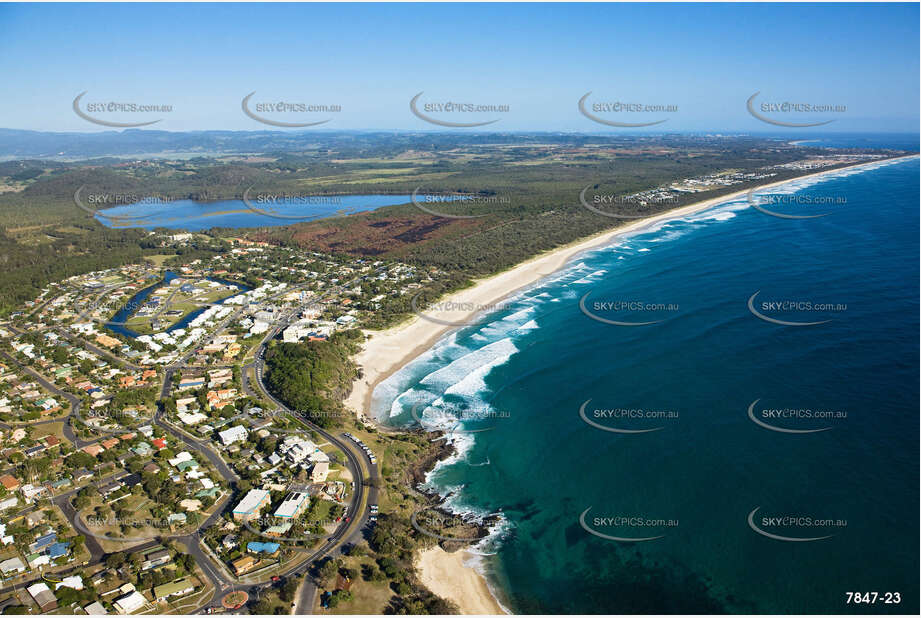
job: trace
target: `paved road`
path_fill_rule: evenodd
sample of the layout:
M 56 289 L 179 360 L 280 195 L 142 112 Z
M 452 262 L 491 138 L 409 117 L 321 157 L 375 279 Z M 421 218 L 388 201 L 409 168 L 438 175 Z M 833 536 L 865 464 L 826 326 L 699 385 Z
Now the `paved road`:
M 82 402 L 78 397 L 62 390 L 29 366 L 23 364 L 10 354 L 4 351 L 0 351 L 1 355 L 34 378 L 41 386 L 51 393 L 66 400 L 71 406 L 70 414 L 64 420 L 62 431 L 64 437 L 72 443 L 77 450 L 93 442 L 79 438 L 75 433 L 71 425 L 70 420 L 73 416 L 78 415 Z M 60 418 L 43 421 L 31 422 L 32 425 L 44 424 L 62 421 Z
M 365 485 L 365 468 L 373 478 L 378 476 L 377 467 L 343 434 L 335 435 L 316 425 L 297 416 L 287 406 L 270 394 L 263 383 L 265 346 L 285 328 L 297 312 L 291 310 L 279 321 L 278 325 L 269 331 L 257 347 L 253 361 L 242 368 L 241 383 L 244 393 L 251 397 L 258 397 L 248 378 L 247 369 L 252 369 L 260 392 L 280 410 L 287 412 L 309 429 L 315 432 L 344 453 L 347 466 L 355 483 L 355 490 L 347 507 L 351 520 L 342 524 L 306 561 L 279 575 L 283 577 L 306 575 L 298 596 L 296 614 L 306 614 L 311 612 L 317 589 L 316 583 L 306 573 L 318 559 L 333 555 L 346 545 L 360 541 L 365 537 L 368 513 L 367 504 L 377 504 L 378 488 Z M 274 584 L 266 583 L 245 585 L 233 584 L 234 590 L 244 590 L 253 598 L 258 598 L 259 592 Z M 209 606 L 220 607 L 220 595 L 216 594 Z M 168 383 L 164 380 L 164 393 L 168 393 Z
M 316 561 L 341 550 L 345 544 L 359 541 L 365 536 L 367 519 L 367 500 L 377 503 L 377 488 L 365 486 L 365 469 L 369 470 L 371 476 L 377 476 L 377 469 L 349 439 L 341 434 L 337 436 L 309 422 L 299 419 L 307 427 L 343 452 L 356 487 L 347 508 L 350 516 L 332 535 L 301 564 L 278 574 L 282 577 L 305 575 Z M 216 591 L 212 600 L 200 609 L 220 607 L 220 600 L 226 589 L 243 590 L 256 599 L 265 588 L 275 585 L 271 582 L 243 584 L 230 580 L 202 548 L 200 533 L 219 520 L 230 501 L 228 496 L 193 534 L 171 538 L 182 544 L 214 586 Z M 174 437 L 206 457 L 232 489 L 240 478 L 209 445 L 210 441 L 193 438 L 170 424 L 158 412 L 153 422 Z M 264 337 L 257 348 L 254 361 L 244 367 L 242 386 L 247 395 L 254 396 L 245 372 L 246 368 L 253 367 L 260 390 L 281 410 L 292 413 L 287 407 L 268 393 L 263 384 L 263 359 L 265 345 L 291 322 L 298 310 L 291 310 L 284 315 L 277 326 Z M 306 614 L 311 611 L 317 588 L 313 579 L 306 575 L 297 600 L 297 612 Z M 193 347 L 172 365 L 165 368 L 160 397 L 168 397 L 173 375 L 195 351 Z M 67 399 L 72 403 L 71 416 L 79 413 L 80 400 L 74 396 L 59 390 L 35 372 L 23 366 L 45 387 Z M 72 523 L 76 518 L 76 512 L 69 499 L 78 489 L 55 496 L 54 500 Z M 90 565 L 102 562 L 107 554 L 91 535 L 85 535 L 92 558 Z M 243 312 L 241 307 L 222 321 L 214 331 L 215 336 Z M 72 437 L 68 437 L 78 448 L 89 443 L 74 436 L 68 423 L 66 427 Z M 350 281 L 330 291 L 330 295 L 354 283 Z M 297 287 L 287 289 L 277 295 L 289 293 Z M 141 549 L 142 545 L 132 547 L 132 552 Z M 150 546 L 160 541 L 152 540 Z
M 240 479 L 238 475 L 232 470 L 219 454 L 210 447 L 210 440 L 195 439 L 164 420 L 161 414 L 158 412 L 154 419 L 155 424 L 190 448 L 195 450 L 205 456 L 211 464 L 231 487 L 235 486 Z
M 196 534 L 177 538 L 194 558 L 216 589 L 216 594 L 205 607 L 220 607 L 220 598 L 231 588 L 247 592 L 253 598 L 257 598 L 260 592 L 274 584 L 270 582 L 250 584 L 241 584 L 227 577 L 221 568 L 216 566 L 210 557 L 199 545 L 201 531 L 206 529 L 220 518 L 224 508 L 218 508 L 199 528 Z M 204 455 L 230 485 L 234 486 L 239 479 L 217 452 L 209 448 L 210 441 L 193 438 L 171 425 L 158 413 L 154 421 L 159 426 L 192 449 Z M 301 564 L 279 574 L 283 577 L 305 574 L 313 563 L 340 547 L 343 540 L 354 539 L 361 531 L 355 519 L 350 522 L 346 522 Z M 356 489 L 349 504 L 350 513 L 354 513 L 363 500 L 364 492 L 360 465 L 352 450 L 333 435 L 314 425 L 305 423 L 310 428 L 341 449 L 348 459 L 347 463 L 356 481 Z M 168 396 L 172 376 L 179 367 L 171 367 L 166 372 L 160 396 Z M 307 578 L 302 587 L 301 598 L 315 594 L 315 584 Z M 244 371 L 242 384 L 244 391 L 252 396 L 253 392 Z M 281 409 L 291 412 L 285 406 L 266 393 Z
M 293 614 L 298 615 L 311 615 L 318 588 L 315 582 L 306 575 L 299 589 L 295 607 Z
M 133 362 L 118 356 L 109 351 L 99 347 L 83 338 L 77 337 L 62 328 L 55 328 L 54 331 L 72 343 L 83 347 L 87 350 L 97 355 L 108 359 L 114 362 L 135 370 L 142 370 L 146 368 Z

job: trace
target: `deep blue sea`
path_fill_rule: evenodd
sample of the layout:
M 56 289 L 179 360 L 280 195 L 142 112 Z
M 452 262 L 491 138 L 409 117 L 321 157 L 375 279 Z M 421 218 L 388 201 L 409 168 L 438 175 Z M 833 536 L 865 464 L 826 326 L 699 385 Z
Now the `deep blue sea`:
M 884 148 L 914 151 L 919 151 L 919 135 L 908 133 L 886 133 L 882 134 L 862 133 L 817 133 L 810 139 L 802 139 L 801 135 L 795 139 L 805 146 L 835 148 Z
M 501 516 L 491 535 L 476 546 L 478 568 L 485 572 L 502 603 L 517 613 L 723 612 L 796 613 L 917 613 L 919 608 L 918 560 L 919 454 L 919 162 L 915 159 L 794 182 L 755 196 L 766 210 L 810 219 L 779 218 L 754 209 L 745 198 L 640 231 L 577 257 L 565 268 L 510 299 L 508 306 L 450 334 L 375 389 L 374 410 L 384 422 L 407 427 L 421 418 L 425 427 L 451 429 L 458 454 L 432 471 L 427 482 L 460 514 Z M 875 605 L 847 604 L 847 592 L 878 592 Z

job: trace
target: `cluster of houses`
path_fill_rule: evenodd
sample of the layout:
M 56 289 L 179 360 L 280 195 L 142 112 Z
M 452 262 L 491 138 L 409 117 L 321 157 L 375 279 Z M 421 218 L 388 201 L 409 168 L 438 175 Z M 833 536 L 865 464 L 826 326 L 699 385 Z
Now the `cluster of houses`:
M 11 579 L 34 570 L 40 570 L 50 566 L 59 566 L 73 561 L 72 542 L 61 539 L 53 524 L 53 514 L 49 520 L 49 511 L 39 508 L 24 508 L 6 516 L 0 527 L 0 581 Z M 18 491 L 28 503 L 47 491 L 47 487 L 25 484 L 20 487 L 19 482 L 8 473 L 0 477 L 0 482 L 6 491 L 4 502 L 12 501 L 16 506 L 16 497 L 10 493 Z M 37 487 L 41 487 L 42 492 L 32 491 Z M 2 511 L 7 511 L 9 507 L 4 507 Z
M 229 362 L 239 359 L 251 342 L 244 340 L 265 334 L 282 314 L 287 315 L 291 309 L 308 305 L 325 289 L 362 274 L 377 285 L 392 283 L 392 288 L 367 299 L 360 284 L 324 299 L 323 304 L 334 309 L 335 319 L 319 320 L 320 312 L 308 309 L 297 323 L 288 326 L 282 336 L 285 341 L 324 340 L 336 330 L 355 325 L 361 316 L 359 307 L 374 310 L 387 295 L 405 294 L 410 288 L 406 280 L 431 281 L 435 272 L 421 272 L 413 266 L 306 253 L 287 248 L 253 245 L 239 239 L 230 239 L 236 246 L 227 253 L 214 255 L 208 260 L 197 259 L 178 269 L 180 276 L 153 290 L 133 315 L 163 322 L 151 325 L 156 332 L 136 335 L 131 343 L 126 330 L 117 335 L 104 326 L 118 311 L 132 305 L 131 299 L 140 291 L 156 283 L 162 275 L 143 266 L 129 266 L 77 276 L 49 286 L 31 306 L 42 309 L 25 326 L 30 329 L 57 326 L 66 327 L 71 333 L 141 366 L 164 365 L 175 362 L 184 351 L 195 349 L 192 364 L 208 364 L 217 359 Z M 165 323 L 185 312 L 182 308 L 164 307 L 168 297 L 171 303 L 188 304 L 190 298 L 219 298 L 214 304 L 203 304 L 177 328 Z M 253 289 L 214 278 L 246 275 L 264 282 Z M 240 311 L 240 319 L 229 325 L 233 334 L 213 336 L 214 329 L 235 311 Z M 33 352 L 26 344 L 22 353 L 29 356 Z
M 201 586 L 194 577 L 188 575 L 170 582 L 153 586 L 149 593 L 149 598 L 143 594 L 131 583 L 121 584 L 100 593 L 100 597 L 110 602 L 112 608 L 116 613 L 125 615 L 135 613 L 144 608 L 148 608 L 154 603 L 161 603 L 174 601 L 193 592 Z M 173 564 L 172 553 L 161 544 L 136 553 L 133 557 L 139 571 L 144 572 L 171 568 Z M 106 581 L 120 574 L 125 576 L 127 567 L 122 567 L 117 574 L 108 569 L 101 571 L 94 576 L 93 583 L 98 587 L 104 586 Z M 100 615 L 108 613 L 100 603 L 94 601 L 94 613 L 88 605 L 84 610 L 91 615 Z
M 330 457 L 311 441 L 292 433 L 278 443 L 275 451 L 261 462 L 270 467 L 259 474 L 263 483 L 262 487 L 249 490 L 231 510 L 234 521 L 259 528 L 260 536 L 281 539 L 287 534 L 294 522 L 308 510 L 313 500 L 328 500 L 341 503 L 345 495 L 345 484 L 339 481 L 329 482 Z M 249 573 L 260 566 L 263 560 L 274 556 L 278 549 L 277 543 L 261 539 L 246 544 L 246 553 L 229 562 L 231 567 L 237 574 Z M 230 549 L 237 546 L 237 535 L 227 535 L 222 542 L 224 549 Z M 292 482 L 293 475 L 306 472 L 310 482 L 306 484 Z M 282 492 L 285 497 L 272 507 L 272 491 Z M 276 519 L 269 522 L 261 522 L 262 515 Z
M 124 443 L 126 445 L 132 442 L 138 437 L 138 433 L 130 431 L 118 436 L 112 436 L 87 445 L 79 449 L 83 452 L 94 457 L 98 457 L 102 453 L 106 451 L 115 449 Z M 145 425 L 138 428 L 137 432 L 146 437 L 151 437 L 153 434 L 153 429 L 151 425 Z M 143 442 L 139 444 L 147 444 Z M 134 448 L 140 448 L 139 446 Z
M 301 312 L 299 319 L 291 324 L 282 331 L 282 341 L 289 343 L 296 343 L 304 340 L 313 341 L 325 341 L 339 328 L 352 326 L 358 318 L 352 313 L 348 313 L 339 317 L 335 321 L 315 319 L 320 315 L 320 309 L 312 308 Z
M 176 471 L 170 474 L 170 478 L 174 483 L 189 482 L 188 490 L 190 497 L 179 502 L 179 507 L 188 512 L 194 512 L 200 510 L 202 506 L 201 500 L 207 497 L 216 499 L 220 494 L 220 488 L 208 473 L 202 471 L 201 466 L 192 454 L 187 451 L 180 451 L 175 457 L 171 458 L 166 462 Z M 180 517 L 182 513 L 174 514 Z M 182 523 L 185 521 L 183 516 Z
M 132 369 L 114 366 L 104 359 L 90 351 L 74 345 L 53 331 L 44 331 L 42 335 L 40 348 L 28 343 L 32 355 L 30 362 L 41 373 L 60 387 L 86 399 L 88 403 L 86 407 L 88 417 L 97 416 L 113 418 L 113 411 L 108 409 L 115 392 L 127 389 L 151 387 L 157 379 L 157 371 L 147 368 Z M 52 416 L 65 409 L 57 398 L 37 390 L 37 384 L 28 391 L 29 396 L 36 395 L 35 403 L 42 416 Z M 4 378 L 15 374 L 5 370 L 0 376 L 0 385 L 4 384 Z M 26 345 L 15 339 L 12 343 L 14 348 Z M 108 422 L 104 418 L 95 423 L 100 426 Z M 65 354 L 66 362 L 60 359 L 60 352 Z M 20 405 L 21 410 L 29 409 Z M 123 413 L 131 415 L 130 410 Z M 15 380 L 10 376 L 10 383 Z M 13 401 L 6 404 L 12 406 Z
M 182 303 L 201 296 L 219 300 L 225 294 L 233 294 L 241 288 L 231 283 L 214 281 L 187 267 L 182 268 L 183 275 L 153 290 L 131 317 L 151 317 L 151 329 L 158 332 L 138 335 L 133 339 L 144 346 L 142 350 L 136 349 L 106 331 L 104 324 L 120 309 L 130 305 L 129 299 L 144 288 L 153 284 L 160 275 L 129 267 L 69 278 L 63 282 L 64 293 L 50 301 L 39 315 L 41 322 L 37 325 L 69 323 L 69 330 L 122 357 L 142 365 L 169 364 L 177 359 L 180 352 L 206 339 L 210 330 L 233 311 L 232 307 L 202 302 L 202 306 L 182 328 L 173 328 L 169 325 L 188 311 L 166 307 L 163 303 Z M 124 285 L 106 291 L 104 302 L 95 299 L 102 289 L 113 281 L 123 281 Z
M 186 513 L 200 510 L 206 498 L 218 498 L 221 490 L 207 465 L 201 465 L 189 450 L 150 459 L 168 446 L 166 438 L 155 437 L 152 425 L 142 424 L 151 411 L 143 393 L 115 411 L 112 394 L 126 389 L 150 387 L 158 381 L 154 365 L 174 362 L 183 351 L 194 350 L 191 365 L 205 365 L 183 375 L 174 385 L 178 423 L 211 436 L 236 463 L 259 472 L 261 488 L 248 492 L 234 508 L 233 518 L 265 512 L 278 520 L 263 531 L 268 538 L 247 541 L 231 567 L 238 573 L 250 573 L 279 552 L 277 540 L 318 500 L 343 501 L 346 483 L 330 479 L 330 457 L 313 442 L 294 433 L 279 433 L 272 452 L 255 450 L 247 442 L 272 435 L 272 419 L 258 419 L 261 409 L 249 408 L 254 415 L 244 426 L 226 409 L 245 399 L 230 367 L 215 367 L 216 362 L 236 362 L 252 344 L 249 338 L 265 334 L 280 320 L 300 308 L 299 320 L 280 333 L 284 341 L 325 340 L 339 329 L 355 326 L 368 303 L 359 284 L 322 300 L 318 308 L 304 309 L 319 293 L 361 275 L 375 286 L 372 303 L 383 300 L 381 282 L 395 282 L 388 294 L 406 293 L 405 280 L 419 277 L 414 267 L 328 256 L 240 242 L 228 253 L 181 267 L 181 278 L 154 291 L 136 316 L 177 318 L 176 311 L 164 306 L 167 295 L 180 299 L 220 292 L 222 284 L 205 278 L 245 274 L 264 283 L 232 295 L 218 304 L 206 306 L 182 327 L 131 338 L 105 328 L 105 322 L 135 294 L 155 283 L 161 274 L 136 265 L 74 277 L 48 287 L 31 306 L 37 310 L 19 326 L 42 335 L 23 338 L 7 332 L 12 348 L 63 388 L 81 396 L 85 403 L 81 410 L 87 424 L 110 429 L 114 417 L 124 428 L 81 448 L 84 454 L 101 460 L 96 464 L 67 462 L 67 475 L 23 484 L 11 474 L 0 475 L 0 512 L 11 514 L 0 525 L 0 576 L 8 578 L 72 558 L 73 548 L 42 520 L 41 511 L 19 509 L 69 485 L 78 485 L 98 475 L 97 490 L 108 505 L 137 493 L 144 473 L 157 473 L 185 486 L 169 516 L 170 525 L 183 525 Z M 112 588 L 104 598 L 83 608 L 87 614 L 132 613 L 150 607 L 150 603 L 180 596 L 194 590 L 193 582 L 180 580 L 142 593 L 129 585 Z M 63 408 L 59 400 L 0 364 L 0 413 L 21 414 L 26 401 L 48 416 Z M 30 458 L 61 445 L 54 434 L 33 441 L 25 429 L 2 430 L 4 444 L 26 443 L 18 449 Z M 9 545 L 20 546 L 19 518 L 34 532 L 26 549 L 14 556 L 1 553 Z M 44 611 L 55 603 L 53 590 L 36 589 L 30 599 Z M 103 470 L 126 470 L 134 457 L 149 458 L 142 471 L 103 476 Z M 169 553 L 156 549 L 143 557 L 141 569 L 155 568 Z M 214 328 L 237 310 L 242 318 L 217 335 Z M 133 362 L 127 365 L 109 364 L 111 354 Z M 322 319 L 328 308 L 333 308 L 335 319 Z M 227 535 L 223 545 L 233 544 L 233 535 Z
M 242 350 L 242 345 L 237 340 L 237 336 L 232 334 L 222 334 L 214 337 L 206 344 L 198 350 L 199 362 L 206 362 L 211 359 L 218 359 L 227 363 L 231 362 L 239 356 Z
M 116 613 L 126 615 L 131 614 L 149 606 L 151 602 L 129 582 L 112 592 L 120 595 L 113 599 L 112 605 Z M 173 582 L 156 586 L 152 590 L 152 596 L 156 602 L 167 602 L 176 597 L 181 597 L 189 594 L 194 591 L 196 587 L 194 581 L 191 577 L 185 577 Z M 103 613 L 107 613 L 101 605 L 97 610 L 101 608 Z
M 54 416 L 61 412 L 62 406 L 60 402 L 46 391 L 36 382 L 25 378 L 0 362 L 0 415 L 6 414 L 17 420 L 21 419 L 23 413 L 32 412 L 37 412 L 39 416 L 46 417 Z
M 229 368 L 220 368 L 209 370 L 201 370 L 190 373 L 186 372 L 176 383 L 176 416 L 180 424 L 190 429 L 195 427 L 199 434 L 211 436 L 214 432 L 229 423 L 231 419 L 223 418 L 217 413 L 229 406 L 233 408 L 244 396 L 234 385 L 233 369 Z M 227 434 L 227 438 L 218 437 L 226 446 L 245 438 L 230 438 L 236 434 L 232 432 Z
M 310 495 L 305 487 L 291 486 L 285 497 L 274 510 L 272 516 L 282 521 L 266 528 L 263 534 L 269 537 L 282 537 L 291 527 L 291 522 L 300 517 L 310 505 Z M 231 566 L 238 575 L 250 572 L 259 564 L 262 559 L 276 557 L 280 546 L 277 542 L 251 541 L 246 544 L 246 554 L 232 561 Z M 236 522 L 248 522 L 260 516 L 263 509 L 271 505 L 271 494 L 267 489 L 251 489 L 233 509 L 232 514 Z M 237 540 L 235 535 L 227 535 L 222 543 L 225 549 L 235 548 Z
M 707 191 L 753 181 L 762 180 L 776 176 L 776 173 L 764 171 L 752 172 L 732 171 L 728 172 L 722 172 L 686 179 L 669 185 L 669 190 L 679 193 L 694 193 Z
M 61 565 L 73 560 L 71 549 L 71 543 L 59 540 L 56 531 L 50 526 L 40 526 L 45 517 L 42 511 L 32 511 L 37 516 L 31 519 L 27 516 L 23 517 L 23 525 L 30 525 L 29 521 L 35 522 L 29 533 L 32 537 L 24 552 L 24 562 L 15 547 L 9 547 L 13 544 L 12 535 L 6 534 L 10 522 L 0 524 L 3 546 L 0 550 L 0 574 L 5 579 L 24 573 L 28 570 L 32 570 L 51 565 Z
M 778 165 L 771 169 L 784 169 L 798 171 L 804 171 L 820 169 L 843 164 L 871 161 L 881 159 L 887 156 L 883 154 L 860 154 L 857 153 L 853 154 L 845 154 L 819 155 L 806 159 Z

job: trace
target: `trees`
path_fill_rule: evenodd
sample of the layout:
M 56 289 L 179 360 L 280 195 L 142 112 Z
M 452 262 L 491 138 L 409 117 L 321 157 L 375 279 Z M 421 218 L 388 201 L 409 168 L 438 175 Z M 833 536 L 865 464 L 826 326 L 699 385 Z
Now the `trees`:
M 358 573 L 355 569 L 343 567 L 340 571 L 341 575 L 349 580 L 353 580 L 358 577 Z
M 328 558 L 318 567 L 318 576 L 321 581 L 328 581 L 335 577 L 342 566 L 341 560 Z
M 127 561 L 127 559 L 124 552 L 116 552 L 106 556 L 105 563 L 108 568 L 117 570 L 125 565 Z
M 347 550 L 347 555 L 351 557 L 359 557 L 363 556 L 367 554 L 367 546 L 362 543 L 355 543 L 350 546 Z
M 279 595 L 282 600 L 286 602 L 293 602 L 299 586 L 299 581 L 293 577 L 289 577 L 280 589 Z
M 299 343 L 282 343 L 272 346 L 266 358 L 267 367 L 266 382 L 270 391 L 292 409 L 302 413 L 313 422 L 321 427 L 330 428 L 337 426 L 337 419 L 343 417 L 341 400 L 350 389 L 357 370 L 349 358 L 356 350 L 358 333 L 345 332 L 333 335 L 328 341 Z
M 273 604 L 266 599 L 258 599 L 253 605 L 253 613 L 258 614 L 267 615 L 271 615 L 273 612 Z
M 329 599 L 328 604 L 330 608 L 335 608 L 340 602 L 344 602 L 351 601 L 353 597 L 352 592 L 345 590 L 336 590 L 331 593 Z

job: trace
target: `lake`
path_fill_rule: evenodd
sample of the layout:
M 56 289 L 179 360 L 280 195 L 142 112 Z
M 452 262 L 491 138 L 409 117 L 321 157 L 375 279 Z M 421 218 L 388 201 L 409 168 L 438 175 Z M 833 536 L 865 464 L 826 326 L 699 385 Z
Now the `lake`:
M 247 200 L 225 200 L 210 202 L 199 202 L 191 200 L 164 200 L 149 198 L 136 203 L 107 208 L 96 215 L 96 219 L 106 227 L 115 228 L 162 228 L 198 231 L 216 227 L 231 228 L 243 228 L 291 225 L 295 223 L 374 210 L 380 207 L 410 203 L 411 195 L 360 195 L 304 196 L 273 200 L 261 195 L 252 194 Z

